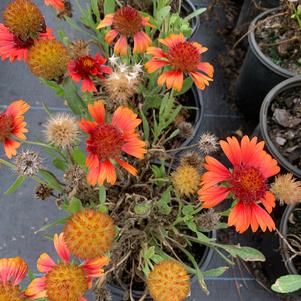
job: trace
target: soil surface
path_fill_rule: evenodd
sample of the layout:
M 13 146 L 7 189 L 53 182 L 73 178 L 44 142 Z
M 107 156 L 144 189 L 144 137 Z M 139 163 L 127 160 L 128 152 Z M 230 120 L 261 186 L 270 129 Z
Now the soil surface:
M 258 44 L 263 53 L 271 59 L 274 63 L 291 72 L 297 74 L 301 74 L 301 50 L 300 46 L 301 36 L 301 31 L 296 20 L 292 19 L 290 11 L 284 10 L 277 10 L 277 11 L 261 20 L 257 24 L 255 31 L 255 37 Z
M 268 132 L 274 144 L 285 158 L 298 168 L 301 169 L 301 85 L 300 87 L 289 89 L 279 94 L 274 100 L 268 112 Z

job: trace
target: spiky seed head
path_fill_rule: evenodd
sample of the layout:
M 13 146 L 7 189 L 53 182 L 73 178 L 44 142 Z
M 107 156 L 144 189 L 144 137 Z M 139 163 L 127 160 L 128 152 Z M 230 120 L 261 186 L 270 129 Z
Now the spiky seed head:
M 4 11 L 3 16 L 5 26 L 9 28 L 12 33 L 21 39 L 25 41 L 31 37 L 37 37 L 39 33 L 45 31 L 45 21 L 43 16 L 39 8 L 32 1 L 28 0 L 14 0 L 8 4 Z
M 209 209 L 208 211 L 198 216 L 195 221 L 196 221 L 197 225 L 206 230 L 211 231 L 217 228 L 216 227 L 218 224 L 219 226 L 221 216 L 220 213 L 214 211 L 216 210 L 213 209 Z
M 205 133 L 200 136 L 198 145 L 201 152 L 206 155 L 213 153 L 217 151 L 219 147 L 218 144 L 218 139 L 214 134 L 210 133 Z
M 35 196 L 36 198 L 41 200 L 45 200 L 50 197 L 53 191 L 54 190 L 47 185 L 43 184 L 40 184 L 36 187 L 35 192 Z
M 22 152 L 16 156 L 15 160 L 16 172 L 21 176 L 28 176 L 30 177 L 36 175 L 42 167 L 42 160 L 38 154 L 37 152 L 27 150 Z
M 275 194 L 276 197 L 282 205 L 283 204 L 292 205 L 297 203 L 301 201 L 301 181 L 297 181 L 293 176 L 291 173 L 286 174 L 280 175 L 276 177 L 274 183 L 271 184 L 271 192 Z
M 30 70 L 35 76 L 40 77 L 47 80 L 56 80 L 63 76 L 67 69 L 67 65 L 70 59 L 67 48 L 60 42 L 55 40 L 41 40 L 36 41 L 34 45 L 30 49 L 28 55 L 28 65 Z
M 202 158 L 200 156 L 197 152 L 193 151 L 194 152 L 188 152 L 183 155 L 180 159 L 180 165 L 190 165 L 198 169 L 202 166 L 203 162 Z
M 200 187 L 200 175 L 197 169 L 197 168 L 194 167 L 190 165 L 181 165 L 171 174 L 172 180 L 172 182 L 174 187 L 179 194 L 179 195 L 188 197 L 197 192 Z
M 171 260 L 165 260 L 155 265 L 153 270 L 149 274 L 147 280 L 147 284 L 151 297 L 156 301 L 181 301 L 185 300 L 188 296 L 190 292 L 190 279 L 188 274 L 184 266 L 178 262 Z
M 49 142 L 60 148 L 65 149 L 72 146 L 77 142 L 79 131 L 77 124 L 75 120 L 71 115 L 63 113 L 64 114 L 58 114 L 51 117 L 48 121 L 45 127 L 45 132 L 48 143 Z
M 194 129 L 192 124 L 188 122 L 182 121 L 184 122 L 180 122 L 177 126 L 180 131 L 180 135 L 184 138 L 190 138 L 192 136 Z
M 79 211 L 72 215 L 64 227 L 64 237 L 69 250 L 76 256 L 82 259 L 93 259 L 104 254 L 111 249 L 115 236 L 115 227 L 112 219 L 108 215 L 92 209 L 85 209 Z
M 84 169 L 78 165 L 71 165 L 66 171 L 64 175 L 64 182 L 65 182 L 67 186 L 72 186 L 72 187 L 76 186 L 85 179 L 86 174 L 85 173 Z

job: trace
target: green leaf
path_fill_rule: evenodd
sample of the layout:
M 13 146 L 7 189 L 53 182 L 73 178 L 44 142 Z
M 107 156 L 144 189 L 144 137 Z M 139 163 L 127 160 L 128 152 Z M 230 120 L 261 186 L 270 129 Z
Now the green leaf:
M 203 13 L 208 9 L 205 8 L 200 8 L 194 11 L 194 12 L 184 18 L 185 21 L 191 20 L 193 18 L 198 16 Z
M 105 15 L 110 14 L 115 12 L 115 0 L 105 0 L 104 3 L 104 13 Z
M 171 213 L 172 209 L 169 205 L 171 196 L 170 193 L 173 187 L 169 186 L 166 191 L 163 192 L 160 199 L 157 201 L 157 205 L 160 213 L 164 214 L 165 215 L 169 215 Z
M 47 224 L 39 229 L 40 230 L 38 230 L 33 233 L 37 234 L 38 232 L 42 232 L 47 230 L 53 227 L 54 226 L 62 224 L 65 224 L 69 218 L 70 217 L 64 217 L 66 218 L 59 219 L 54 221 L 54 222 Z
M 144 254 L 144 258 L 148 260 L 152 258 L 155 254 L 155 248 L 156 247 L 153 246 L 149 247 L 149 248 L 145 250 Z
M 179 92 L 175 92 L 174 95 L 175 97 L 185 94 L 190 88 L 191 90 L 192 84 L 193 86 L 193 81 L 191 77 L 189 77 L 185 79 L 183 85 L 182 90 Z
M 55 91 L 58 96 L 64 96 L 65 92 L 63 88 L 58 84 L 54 81 L 51 81 L 40 78 L 41 83 L 45 85 L 46 86 L 50 87 L 51 89 Z
M 81 201 L 77 198 L 76 197 L 72 197 L 72 198 L 69 203 L 69 205 L 67 209 L 67 211 L 71 213 L 71 214 L 75 213 L 81 209 L 82 209 L 82 205 Z
M 194 211 L 194 206 L 192 205 L 185 205 L 182 210 L 182 213 L 186 216 L 192 216 L 192 215 Z
M 160 26 L 163 22 L 165 18 L 169 15 L 171 10 L 171 6 L 166 6 L 162 8 L 158 11 L 155 19 L 156 19 L 158 26 Z
M 98 0 L 91 0 L 91 7 L 93 12 L 97 19 L 97 22 L 101 21 L 100 20 L 100 13 L 98 5 Z
M 144 98 L 143 108 L 145 112 L 149 110 L 150 109 L 159 109 L 162 101 L 162 98 L 156 95 L 145 95 Z
M 148 214 L 150 210 L 152 205 L 149 203 L 141 203 L 143 204 L 139 204 L 135 205 L 134 210 L 137 215 L 144 215 Z
M 84 152 L 82 150 L 78 149 L 74 149 L 72 152 L 72 156 L 74 160 L 79 166 L 84 167 L 85 167 L 86 156 Z
M 221 267 L 213 269 L 208 270 L 204 272 L 203 273 L 204 277 L 218 277 L 225 273 L 229 268 L 229 267 L 224 266 L 226 267 Z
M 260 261 L 264 262 L 265 260 L 265 256 L 259 251 L 253 248 L 249 247 L 242 247 L 239 245 L 218 245 L 232 255 L 234 257 L 240 257 L 242 260 L 247 261 Z
M 105 186 L 101 185 L 103 186 L 99 186 L 99 204 L 100 202 L 99 210 L 100 212 L 107 213 L 108 211 L 108 209 L 105 204 L 106 200 L 106 190 Z
M 14 192 L 22 185 L 26 178 L 25 176 L 18 176 L 14 182 L 7 190 L 5 193 L 5 195 L 8 195 Z
M 39 173 L 41 177 L 45 180 L 50 187 L 60 192 L 62 191 L 62 188 L 60 184 L 54 176 L 54 175 L 49 172 L 50 171 L 44 170 L 40 170 Z
M 52 162 L 52 163 L 56 168 L 60 170 L 65 171 L 67 167 L 67 163 L 63 160 L 59 158 L 55 158 Z
M 149 140 L 150 130 L 148 121 L 145 115 L 144 114 L 142 109 L 141 106 L 139 106 L 140 114 L 142 120 L 143 126 L 144 140 L 147 141 Z
M 276 281 L 272 286 L 272 290 L 278 293 L 289 293 L 297 291 L 300 289 L 301 289 L 301 275 L 288 275 L 278 278 Z

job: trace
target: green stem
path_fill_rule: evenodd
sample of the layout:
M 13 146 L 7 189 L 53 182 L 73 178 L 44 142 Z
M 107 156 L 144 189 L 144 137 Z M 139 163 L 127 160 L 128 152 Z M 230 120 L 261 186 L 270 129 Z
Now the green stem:
M 0 163 L 1 163 L 6 166 L 14 170 L 16 169 L 15 165 L 3 159 L 0 159 Z

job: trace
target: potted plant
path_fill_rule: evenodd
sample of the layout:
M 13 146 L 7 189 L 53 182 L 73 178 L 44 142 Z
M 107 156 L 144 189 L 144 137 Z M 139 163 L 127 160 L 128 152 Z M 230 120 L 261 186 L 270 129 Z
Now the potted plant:
M 282 82 L 272 89 L 267 95 L 262 104 L 260 114 L 260 130 L 263 137 L 267 144 L 267 148 L 284 168 L 298 177 L 301 177 L 300 160 L 300 141 L 300 127 L 298 123 L 300 116 L 298 109 L 300 106 L 299 100 L 301 80 L 300 77 L 295 77 Z
M 237 85 L 237 103 L 241 110 L 248 116 L 257 119 L 261 103 L 268 92 L 278 83 L 286 79 L 300 74 L 299 57 L 300 21 L 300 7 L 297 2 L 283 1 L 280 7 L 266 11 L 254 19 L 250 26 L 249 31 L 248 38 L 250 46 L 241 70 Z

